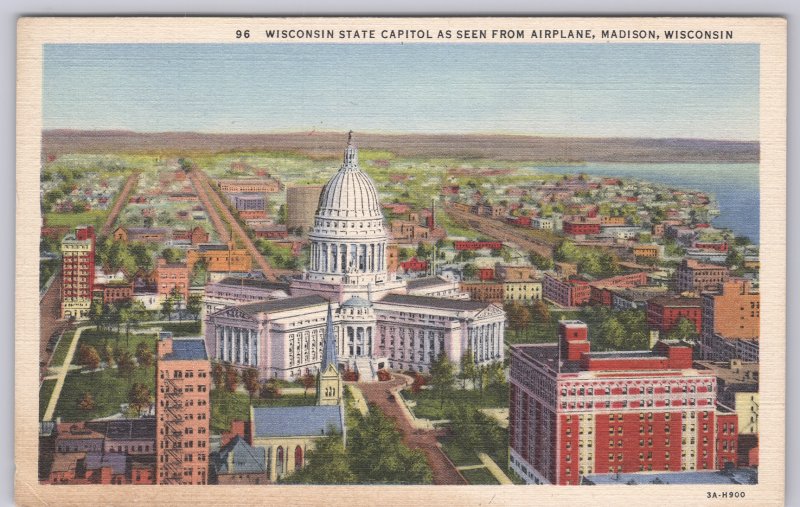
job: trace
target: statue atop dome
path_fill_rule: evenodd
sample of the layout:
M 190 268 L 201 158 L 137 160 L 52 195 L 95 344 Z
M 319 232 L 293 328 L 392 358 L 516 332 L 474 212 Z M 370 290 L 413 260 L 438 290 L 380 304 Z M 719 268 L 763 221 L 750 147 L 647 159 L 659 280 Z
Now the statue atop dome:
M 348 134 L 348 138 L 347 145 L 345 149 L 344 158 L 344 162 L 342 166 L 341 170 L 358 170 L 358 152 L 356 147 L 352 143 L 353 132 L 351 129 Z

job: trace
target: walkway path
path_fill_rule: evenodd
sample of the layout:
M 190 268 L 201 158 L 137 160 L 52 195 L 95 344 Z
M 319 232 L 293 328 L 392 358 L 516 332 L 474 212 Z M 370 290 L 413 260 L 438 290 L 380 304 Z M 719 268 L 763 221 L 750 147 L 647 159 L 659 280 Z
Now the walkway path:
M 192 182 L 200 198 L 216 226 L 221 237 L 229 236 L 225 226 L 220 227 L 220 223 L 223 219 L 230 228 L 231 234 L 243 244 L 261 270 L 268 279 L 275 279 L 274 270 L 256 247 L 253 242 L 217 194 L 211 187 L 206 174 L 198 170 L 193 170 L 189 173 Z
M 114 205 L 103 226 L 100 233 L 101 236 L 107 236 L 111 231 L 112 227 L 116 221 L 117 217 L 123 208 L 127 205 L 129 196 L 133 189 L 135 189 L 139 178 L 139 173 L 137 172 L 129 176 L 124 186 L 118 195 L 114 203 Z
M 348 385 L 347 387 L 354 399 L 355 406 L 363 416 L 367 415 L 369 411 L 367 403 L 360 389 L 354 385 Z
M 58 372 L 56 376 L 56 383 L 53 390 L 46 410 L 43 417 L 44 422 L 52 420 L 55 409 L 68 372 L 81 335 L 84 330 L 91 326 L 85 326 L 77 329 L 70 344 L 63 364 L 58 368 Z
M 512 485 L 513 481 L 509 478 L 495 462 L 491 457 L 484 453 L 478 453 L 480 459 L 482 463 L 486 466 L 489 471 L 501 485 Z
M 467 481 L 442 451 L 437 440 L 437 431 L 417 429 L 411 424 L 407 409 L 401 401 L 397 399 L 396 394 L 403 387 L 410 384 L 411 379 L 404 376 L 396 375 L 392 380 L 385 382 L 364 383 L 358 384 L 366 400 L 370 403 L 374 403 L 388 417 L 394 419 L 397 428 L 403 436 L 404 443 L 410 448 L 421 450 L 426 456 L 429 465 L 432 470 L 434 484 L 466 485 Z

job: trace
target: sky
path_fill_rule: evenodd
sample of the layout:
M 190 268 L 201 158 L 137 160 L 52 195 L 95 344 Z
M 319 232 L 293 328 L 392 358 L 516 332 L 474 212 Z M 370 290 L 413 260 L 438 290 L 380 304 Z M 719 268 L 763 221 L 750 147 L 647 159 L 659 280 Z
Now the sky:
M 180 44 L 97 44 L 47 45 L 44 52 L 43 119 L 44 129 L 120 129 L 144 132 L 189 131 L 217 133 L 260 133 L 320 130 L 401 133 L 496 133 L 554 136 L 684 138 L 759 140 L 759 49 L 757 45 L 716 44 L 597 44 Z

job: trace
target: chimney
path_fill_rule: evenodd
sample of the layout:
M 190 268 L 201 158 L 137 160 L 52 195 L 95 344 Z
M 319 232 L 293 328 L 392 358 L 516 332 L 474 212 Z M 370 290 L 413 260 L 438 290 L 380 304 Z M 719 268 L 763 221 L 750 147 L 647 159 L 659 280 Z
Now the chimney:
M 227 463 L 228 473 L 234 472 L 234 452 L 232 448 L 228 453 L 227 458 Z

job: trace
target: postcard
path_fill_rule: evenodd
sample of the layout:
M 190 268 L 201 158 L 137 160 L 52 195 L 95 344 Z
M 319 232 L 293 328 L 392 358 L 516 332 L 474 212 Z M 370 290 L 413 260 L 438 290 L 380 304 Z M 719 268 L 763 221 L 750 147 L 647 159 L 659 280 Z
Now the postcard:
M 784 490 L 786 139 L 786 21 L 770 18 L 22 18 L 18 23 L 16 334 L 16 498 L 21 505 L 165 503 L 479 505 L 604 503 L 692 505 L 780 505 Z

